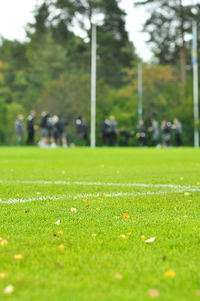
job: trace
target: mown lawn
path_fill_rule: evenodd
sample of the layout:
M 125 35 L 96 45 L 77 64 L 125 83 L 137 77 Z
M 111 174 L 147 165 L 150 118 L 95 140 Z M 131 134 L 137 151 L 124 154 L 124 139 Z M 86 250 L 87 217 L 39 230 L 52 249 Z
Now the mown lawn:
M 125 300 L 200 300 L 200 150 L 189 149 L 165 149 L 103 148 L 94 150 L 82 149 L 0 148 L 0 300 L 50 301 L 57 300 L 76 300 L 80 301 L 95 300 L 108 301 Z M 126 185 L 131 183 L 148 184 L 144 186 Z M 152 243 L 144 242 L 152 238 Z M 175 186 L 164 186 L 171 183 Z

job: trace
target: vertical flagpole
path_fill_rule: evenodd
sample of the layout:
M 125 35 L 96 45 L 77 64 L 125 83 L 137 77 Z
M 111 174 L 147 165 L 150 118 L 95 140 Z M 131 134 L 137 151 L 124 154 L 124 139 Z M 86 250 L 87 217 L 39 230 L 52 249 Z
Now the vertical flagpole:
M 193 25 L 193 43 L 192 48 L 193 46 L 192 52 L 193 70 L 193 87 L 194 105 L 194 144 L 195 148 L 198 148 L 199 146 L 199 132 L 198 127 L 199 119 L 199 115 L 198 92 L 198 65 L 197 46 L 197 24 L 194 20 Z
M 143 118 L 143 81 L 142 66 L 142 62 L 139 62 L 138 67 L 138 121 L 142 120 Z
M 92 32 L 91 51 L 92 55 L 91 56 L 91 148 L 95 148 L 96 144 L 96 25 L 94 24 L 92 24 Z

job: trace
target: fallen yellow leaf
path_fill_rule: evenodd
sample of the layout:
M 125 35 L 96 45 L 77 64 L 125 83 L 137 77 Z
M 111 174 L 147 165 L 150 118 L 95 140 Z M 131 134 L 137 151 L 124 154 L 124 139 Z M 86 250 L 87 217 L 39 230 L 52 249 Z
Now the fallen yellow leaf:
M 0 242 L 0 246 L 4 246 L 8 244 L 8 241 L 5 239 L 1 239 Z
M 67 247 L 63 244 L 61 244 L 58 248 L 61 250 L 65 250 L 66 248 Z
M 21 254 L 16 254 L 15 256 L 14 254 L 14 259 L 19 260 L 24 259 L 24 256 Z
M 175 278 L 176 276 L 176 274 L 174 270 L 171 269 L 167 271 L 164 273 L 165 278 Z
M 122 213 L 122 217 L 124 218 L 128 218 L 128 220 L 131 216 L 127 213 Z
M 70 211 L 73 212 L 77 212 L 77 209 L 75 208 L 71 208 Z
M 9 275 L 8 272 L 1 272 L 0 275 L 0 279 L 4 279 L 8 278 Z
M 127 238 L 127 236 L 123 234 L 119 235 L 119 238 L 123 238 L 123 239 Z
M 189 196 L 191 194 L 189 192 L 185 192 L 184 194 L 185 196 Z

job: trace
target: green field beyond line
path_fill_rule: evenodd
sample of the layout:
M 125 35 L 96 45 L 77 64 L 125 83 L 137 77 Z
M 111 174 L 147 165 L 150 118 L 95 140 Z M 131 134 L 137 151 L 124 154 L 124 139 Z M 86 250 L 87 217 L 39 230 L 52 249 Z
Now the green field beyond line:
M 200 291 L 199 264 L 200 232 L 200 204 L 199 200 L 200 188 L 200 157 L 199 150 L 188 148 L 172 149 L 104 148 L 92 150 L 86 148 L 64 149 L 13 148 L 2 147 L 0 153 L 0 300 L 27 301 L 59 300 L 82 301 L 99 300 L 103 301 L 128 300 L 146 301 L 155 298 L 159 300 L 199 300 Z M 6 294 L 5 288 L 9 287 L 12 293 Z M 128 185 L 135 184 L 147 184 L 146 186 Z M 17 200 L 12 203 L 5 203 L 10 200 Z

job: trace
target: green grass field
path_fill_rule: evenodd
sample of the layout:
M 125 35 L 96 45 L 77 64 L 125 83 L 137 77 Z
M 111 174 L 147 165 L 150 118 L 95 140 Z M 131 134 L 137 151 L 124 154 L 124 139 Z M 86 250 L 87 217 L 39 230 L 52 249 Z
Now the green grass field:
M 113 149 L 103 148 L 94 150 L 86 149 L 55 149 L 19 148 L 0 148 L 0 300 L 35 300 L 39 301 L 66 300 L 102 300 L 110 301 L 127 300 L 150 300 L 154 298 L 160 300 L 200 300 L 200 295 L 200 184 L 200 155 L 198 150 L 188 148 L 184 149 Z M 144 241 L 155 237 L 154 242 L 148 243 Z

